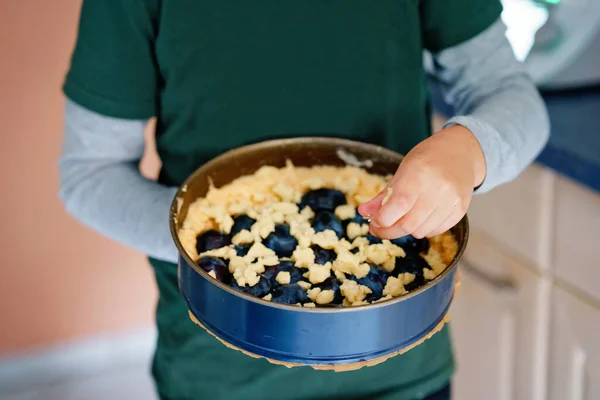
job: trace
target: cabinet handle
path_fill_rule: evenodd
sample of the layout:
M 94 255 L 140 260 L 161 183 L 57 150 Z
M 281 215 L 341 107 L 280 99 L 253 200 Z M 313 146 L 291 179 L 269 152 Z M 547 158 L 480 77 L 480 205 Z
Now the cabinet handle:
M 462 260 L 458 263 L 461 269 L 471 276 L 495 291 L 499 291 L 508 294 L 513 294 L 517 291 L 517 286 L 511 278 L 507 277 L 495 276 L 481 269 L 466 261 Z

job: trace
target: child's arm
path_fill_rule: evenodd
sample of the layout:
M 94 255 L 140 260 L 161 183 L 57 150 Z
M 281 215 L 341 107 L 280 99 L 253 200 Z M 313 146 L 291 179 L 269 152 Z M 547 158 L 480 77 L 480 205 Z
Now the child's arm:
M 60 195 L 68 211 L 84 224 L 107 236 L 153 257 L 169 261 L 177 261 L 177 251 L 171 237 L 168 223 L 169 207 L 176 190 L 143 178 L 138 167 L 144 148 L 144 128 L 148 120 L 156 114 L 160 80 L 154 53 L 159 13 L 157 2 L 145 1 L 86 1 L 82 2 L 77 39 L 63 88 L 68 100 L 65 109 L 65 133 L 59 165 L 60 173 Z
M 543 101 L 531 79 L 526 73 L 522 64 L 516 61 L 513 51 L 505 35 L 506 25 L 499 19 L 495 24 L 475 38 L 465 43 L 434 55 L 435 63 L 435 76 L 440 82 L 447 102 L 454 106 L 456 116 L 449 121 L 445 126 L 461 125 L 469 129 L 478 140 L 484 153 L 487 167 L 487 177 L 475 193 L 484 193 L 499 185 L 512 180 L 532 162 L 546 144 L 550 132 L 548 116 Z
M 359 207 L 361 214 L 372 216 L 371 232 L 379 237 L 390 238 L 412 234 L 417 237 L 431 236 L 443 232 L 457 223 L 465 214 L 476 186 L 481 193 L 515 178 L 539 153 L 547 141 L 549 134 L 549 121 L 544 104 L 535 86 L 515 58 L 511 47 L 505 36 L 505 25 L 500 20 L 474 38 L 433 55 L 437 78 L 442 81 L 446 100 L 453 104 L 459 116 L 451 119 L 444 129 L 418 145 L 408 154 L 390 183 L 392 193 L 384 207 L 382 201 L 388 192 L 387 188 L 375 198 Z
M 147 120 L 130 120 L 113 118 L 95 113 L 67 100 L 65 111 L 65 133 L 62 152 L 59 163 L 60 175 L 60 195 L 67 210 L 81 222 L 108 237 L 158 259 L 175 262 L 177 258 L 177 251 L 173 243 L 167 221 L 171 202 L 176 192 L 176 188 L 169 188 L 144 178 L 140 172 L 138 166 L 144 150 L 144 130 Z

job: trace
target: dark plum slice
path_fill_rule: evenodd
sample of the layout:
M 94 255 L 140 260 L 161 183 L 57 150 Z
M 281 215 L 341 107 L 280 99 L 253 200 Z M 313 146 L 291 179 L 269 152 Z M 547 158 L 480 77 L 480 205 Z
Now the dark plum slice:
M 365 236 L 368 240 L 370 245 L 375 244 L 380 244 L 382 243 L 382 239 L 375 236 L 369 233 Z
M 230 235 L 225 235 L 215 230 L 209 230 L 197 236 L 196 249 L 199 255 L 200 254 L 206 251 L 216 249 L 227 246 L 231 244 Z
M 332 249 L 324 249 L 317 245 L 312 245 L 311 248 L 315 255 L 315 263 L 318 264 L 323 265 L 329 262 L 333 262 L 337 257 L 337 253 Z
M 242 230 L 246 230 L 250 231 L 251 227 L 256 221 L 248 216 L 244 214 L 245 215 L 240 215 L 235 217 L 234 219 L 234 223 L 232 227 L 230 234 L 232 238 L 234 236 Z
M 301 210 L 305 206 L 309 206 L 314 212 L 323 211 L 328 211 L 333 212 L 338 206 L 346 204 L 347 202 L 345 195 L 340 191 L 331 189 L 319 189 L 315 190 L 312 190 L 308 192 L 302 197 L 300 205 Z
M 350 279 L 354 280 L 359 284 L 368 287 L 373 292 L 367 296 L 366 300 L 370 302 L 380 299 L 382 296 L 383 292 L 386 282 L 386 275 L 385 271 L 376 267 L 371 265 L 370 271 L 366 276 L 361 278 L 357 278 L 353 275 Z
M 344 230 L 343 226 L 341 222 L 332 212 L 326 211 L 318 211 L 312 221 L 312 226 L 316 232 L 321 232 L 327 230 L 331 230 L 336 233 L 337 237 L 341 239 L 344 235 Z
M 266 278 L 270 280 L 273 288 L 281 285 L 277 282 L 276 278 L 279 272 L 290 272 L 290 284 L 293 284 L 303 279 L 303 273 L 300 268 L 296 267 L 292 261 L 282 260 L 278 265 L 266 267 L 265 273 L 263 274 Z
M 370 270 L 369 274 L 372 274 L 378 276 L 385 282 L 387 281 L 387 278 L 392 274 L 381 267 L 370 264 Z
M 401 273 L 411 273 L 417 275 L 418 273 L 422 273 L 423 268 L 430 268 L 427 262 L 420 255 L 408 253 L 405 257 L 397 257 L 393 274 L 395 276 Z
M 294 304 L 307 302 L 308 298 L 306 290 L 304 289 L 296 283 L 288 285 L 282 285 L 274 289 L 272 293 L 271 301 L 276 303 L 285 304 Z
M 337 305 L 342 304 L 343 298 L 341 293 L 339 281 L 334 277 L 330 277 L 321 283 L 312 286 L 317 287 L 323 291 L 328 290 L 332 290 L 334 293 L 334 299 L 328 304 Z
M 228 269 L 227 265 L 223 259 L 207 256 L 205 256 L 198 259 L 197 263 L 200 268 L 207 272 L 214 271 L 217 280 L 222 281 L 220 282 L 228 283 L 231 277 L 231 275 Z
M 231 286 L 235 289 L 256 297 L 263 297 L 267 295 L 271 290 L 271 284 L 269 280 L 265 277 L 261 275 L 258 283 L 253 286 L 246 285 L 242 287 L 238 285 L 237 281 L 234 279 L 231 280 Z
M 235 248 L 236 254 L 241 257 L 245 256 L 248 252 L 250 249 L 252 245 L 250 244 L 243 244 L 239 245 L 236 245 Z
M 422 274 L 416 276 L 414 281 L 408 284 L 404 285 L 405 289 L 410 292 L 422 286 L 426 283 Z
M 415 280 L 409 284 L 405 286 L 406 290 L 411 291 L 425 284 L 425 281 L 423 273 L 424 268 L 430 269 L 429 264 L 418 254 L 407 253 L 405 257 L 396 257 L 396 265 L 392 276 L 397 276 L 402 273 L 410 273 L 415 275 Z
M 297 239 L 290 234 L 290 227 L 285 224 L 277 224 L 275 227 L 275 231 L 268 235 L 263 244 L 267 247 L 274 251 L 279 257 L 290 257 L 298 244 Z
M 421 239 L 417 239 L 410 235 L 408 235 L 403 237 L 391 240 L 392 243 L 403 248 L 406 252 L 417 253 L 427 252 L 429 249 L 429 240 L 426 238 Z
M 358 213 L 358 210 L 356 210 L 356 214 L 354 218 L 347 219 L 342 221 L 343 228 L 343 232 L 346 233 L 348 225 L 352 222 L 352 223 L 356 223 L 360 225 L 369 224 L 369 221 L 363 217 Z

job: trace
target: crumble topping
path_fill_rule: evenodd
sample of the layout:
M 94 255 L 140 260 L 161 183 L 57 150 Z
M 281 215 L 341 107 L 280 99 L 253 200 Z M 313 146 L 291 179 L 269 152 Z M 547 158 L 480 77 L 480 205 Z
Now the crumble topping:
M 439 252 L 430 248 L 430 251 L 425 255 L 423 257 L 431 267 L 437 277 L 446 267 Z
M 401 279 L 392 276 L 388 278 L 386 285 L 383 291 L 383 295 L 390 295 L 394 297 L 400 296 L 406 293 L 406 290 L 403 283 Z
M 299 286 L 308 291 L 312 286 L 312 284 L 308 282 L 304 281 L 301 281 L 297 282 Z
M 338 218 L 342 220 L 351 219 L 356 217 L 356 209 L 351 205 L 341 205 L 336 208 L 334 213 Z
M 333 290 L 322 290 L 316 297 L 316 303 L 321 305 L 328 304 L 332 302 L 335 294 Z
M 309 189 L 314 190 L 322 188 L 325 186 L 325 182 L 321 179 L 317 177 L 310 177 L 312 178 L 308 178 L 303 181 L 303 186 Z
M 333 186 L 334 188 L 343 192 L 349 195 L 356 193 L 360 185 L 360 179 L 357 177 L 347 177 L 337 176 L 334 180 Z
M 359 224 L 355 222 L 350 222 L 347 227 L 346 230 L 348 238 L 352 240 L 358 237 L 367 235 L 369 232 L 369 225 L 367 224 Z
M 265 239 L 270 233 L 274 232 L 275 228 L 275 220 L 273 219 L 273 215 L 263 214 L 259 216 L 257 221 L 252 225 L 251 229 L 251 233 L 256 241 L 261 239 Z
M 258 258 L 265 259 L 270 259 L 277 258 L 276 253 L 272 250 L 268 248 L 260 242 L 255 242 L 251 247 L 248 252 L 244 259 L 249 260 Z M 279 260 L 274 260 L 272 264 L 265 264 L 268 265 L 276 265 Z
M 317 245 L 324 249 L 334 249 L 338 244 L 338 239 L 335 232 L 331 230 L 326 230 L 321 232 L 315 233 L 312 237 L 312 243 Z
M 335 271 L 339 271 L 343 273 L 354 275 L 358 278 L 364 277 L 369 273 L 370 269 L 369 264 L 363 263 L 364 259 L 358 254 L 353 254 L 345 249 L 338 252 L 336 260 L 334 261 L 332 269 Z
M 425 268 L 423 268 L 423 274 L 425 279 L 429 280 L 433 280 L 437 276 L 435 272 L 433 270 Z
M 416 276 L 414 274 L 410 273 L 405 273 L 398 275 L 398 278 L 401 279 L 402 283 L 405 285 L 407 285 L 411 283 L 415 280 Z
M 338 281 L 342 283 L 347 279 L 345 274 L 342 271 L 336 270 L 334 272 L 335 277 L 339 280 Z
M 254 237 L 250 231 L 243 229 L 245 230 L 242 230 L 238 233 L 232 238 L 232 243 L 236 245 L 253 243 L 254 241 Z
M 307 290 L 307 294 L 308 298 L 314 302 L 316 301 L 317 297 L 321 291 L 321 289 L 317 287 Z
M 402 248 L 393 244 L 389 240 L 385 240 L 380 244 L 374 244 L 367 247 L 366 252 L 366 258 L 368 262 L 380 265 L 384 265 L 388 260 L 393 259 L 397 257 L 405 257 L 405 253 Z
M 358 204 L 361 204 L 366 202 L 369 201 L 372 197 L 360 194 L 355 194 L 353 197 L 354 202 Z
M 365 286 L 361 285 L 356 282 L 352 280 L 346 280 L 340 287 L 343 296 L 352 304 L 363 301 L 368 294 L 372 293 L 371 289 Z
M 331 274 L 331 270 L 332 266 L 330 262 L 328 262 L 323 265 L 317 264 L 313 264 L 308 267 L 308 272 L 303 275 L 310 280 L 309 281 L 313 284 L 323 283 L 327 278 L 329 278 Z
M 308 268 L 315 263 L 315 256 L 314 252 L 311 248 L 307 247 L 301 248 L 303 247 L 297 247 L 292 254 L 292 258 L 295 262 L 296 266 L 303 268 Z
M 284 285 L 290 283 L 291 279 L 290 273 L 286 271 L 282 271 L 278 273 L 276 277 L 276 281 L 280 284 Z
M 211 185 L 206 196 L 191 203 L 179 233 L 179 238 L 186 252 L 194 259 L 213 257 L 224 261 L 226 270 L 240 287 L 252 288 L 257 285 L 269 267 L 277 268 L 271 278 L 282 287 L 297 285 L 294 290 L 301 290 L 310 301 L 299 300 L 298 305 L 306 307 L 339 303 L 340 295 L 344 306 L 353 306 L 384 301 L 402 295 L 439 275 L 453 259 L 458 249 L 457 241 L 449 231 L 428 240 L 428 247 L 418 253 L 430 268 L 422 268 L 422 272 L 408 273 L 398 267 L 397 260 L 406 257 L 406 248 L 389 240 L 373 240 L 369 233 L 369 218 L 361 218 L 355 208 L 384 190 L 391 176 L 383 177 L 370 174 L 360 168 L 320 166 L 310 168 L 296 167 L 289 161 L 283 169 L 264 165 L 252 175 L 243 176 L 220 188 Z M 321 210 L 316 202 L 316 210 L 301 201 L 309 190 L 340 190 L 345 197 L 346 204 L 336 205 L 328 210 L 343 224 L 341 228 L 313 228 L 313 219 Z M 245 215 L 255 222 L 235 231 L 227 245 L 201 252 L 196 248 L 199 235 L 212 230 L 229 236 L 238 215 Z M 289 236 L 297 241 L 297 245 L 287 253 L 275 253 L 271 237 L 279 238 L 276 228 L 280 223 L 289 227 Z M 383 287 L 376 294 L 368 287 L 353 279 L 373 279 L 372 271 L 382 270 Z M 282 262 L 291 262 L 293 267 L 303 269 L 301 275 L 287 270 L 276 270 Z M 387 204 L 394 190 L 388 186 L 382 204 Z M 220 279 L 218 270 L 211 270 L 207 273 L 214 279 Z M 276 301 L 271 293 L 259 295 L 265 300 Z M 321 250 L 329 253 L 327 261 L 319 260 Z M 334 286 L 327 286 L 332 279 L 336 282 Z M 237 253 L 245 246 L 245 252 Z
M 294 203 L 298 202 L 300 200 L 301 194 L 297 189 L 289 185 L 284 182 L 278 182 L 273 188 L 273 193 L 279 197 L 283 201 Z
M 208 256 L 226 259 L 229 259 L 236 256 L 235 250 L 233 248 L 227 247 L 223 247 L 221 248 L 207 251 L 200 254 L 200 256 Z
M 321 305 L 328 304 L 334 300 L 335 294 L 333 290 L 322 290 L 317 287 L 308 290 L 307 293 L 308 298 L 314 303 Z

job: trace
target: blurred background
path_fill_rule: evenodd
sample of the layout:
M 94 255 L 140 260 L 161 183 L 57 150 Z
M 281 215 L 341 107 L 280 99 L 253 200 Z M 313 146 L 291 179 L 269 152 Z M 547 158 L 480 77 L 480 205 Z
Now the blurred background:
M 541 89 L 552 119 L 552 135 L 548 146 L 533 165 L 514 182 L 475 199 L 469 213 L 474 230 L 463 265 L 463 289 L 453 308 L 453 332 L 459 368 L 454 389 L 456 400 L 585 400 L 600 399 L 600 265 L 596 251 L 600 234 L 600 0 L 505 0 L 503 17 L 509 28 L 507 35 L 515 51 Z M 63 96 L 60 89 L 74 43 L 80 0 L 1 0 L 0 7 L 0 118 L 2 126 L 0 153 L 0 177 L 6 193 L 2 198 L 0 237 L 0 400 L 156 399 L 148 370 L 155 339 L 153 318 L 156 296 L 152 273 L 143 256 L 95 234 L 67 216 L 59 200 L 56 162 L 61 149 Z M 431 92 L 436 111 L 435 123 L 438 127 L 452 112 L 431 80 Z M 148 128 L 148 151 L 141 167 L 145 175 L 154 177 L 159 167 Z

